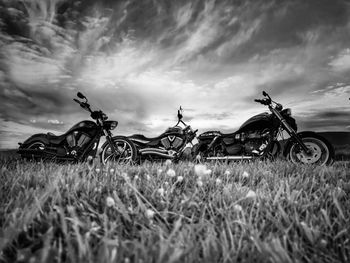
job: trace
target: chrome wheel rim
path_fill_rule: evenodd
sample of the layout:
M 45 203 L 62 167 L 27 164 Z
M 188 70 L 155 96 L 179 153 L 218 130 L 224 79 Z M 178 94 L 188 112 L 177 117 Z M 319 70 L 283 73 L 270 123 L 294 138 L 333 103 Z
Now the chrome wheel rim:
M 130 163 L 132 160 L 133 155 L 133 151 L 132 147 L 127 141 L 121 140 L 117 140 L 113 141 L 115 149 L 116 149 L 116 153 L 113 153 L 111 148 L 109 144 L 103 149 L 102 156 L 102 161 L 104 165 L 108 162 L 126 163 Z
M 328 148 L 326 144 L 322 141 L 316 138 L 304 138 L 302 139 L 307 148 L 310 150 L 310 154 L 307 154 L 303 152 L 297 144 L 295 144 L 291 147 L 290 152 L 290 158 L 293 163 L 315 164 L 323 165 L 328 161 L 330 153 Z

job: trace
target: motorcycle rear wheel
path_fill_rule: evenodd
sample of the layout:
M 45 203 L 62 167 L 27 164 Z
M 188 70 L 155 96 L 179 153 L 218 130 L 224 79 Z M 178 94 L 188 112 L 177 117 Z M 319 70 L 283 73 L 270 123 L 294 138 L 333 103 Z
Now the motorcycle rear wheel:
M 288 152 L 287 159 L 296 164 L 313 164 L 322 166 L 325 165 L 329 165 L 333 163 L 334 159 L 334 151 L 324 139 L 320 137 L 315 137 L 310 136 L 301 138 L 306 147 L 312 152 L 309 154 L 304 153 L 299 145 L 295 143 L 291 146 Z
M 46 147 L 45 143 L 39 140 L 31 142 L 28 146 L 24 147 L 26 148 L 22 148 L 23 150 L 27 149 L 29 150 L 33 150 L 44 151 Z M 26 160 L 34 160 L 36 161 L 42 159 L 38 157 L 33 155 L 30 158 L 29 156 L 25 154 L 21 154 L 21 157 Z
M 124 137 L 118 136 L 112 138 L 114 146 L 116 150 L 116 153 L 113 153 L 111 146 L 107 143 L 103 145 L 101 155 L 101 164 L 106 165 L 108 161 L 109 162 L 114 162 L 120 164 L 131 164 L 135 162 L 137 158 L 137 150 L 133 142 L 128 139 Z

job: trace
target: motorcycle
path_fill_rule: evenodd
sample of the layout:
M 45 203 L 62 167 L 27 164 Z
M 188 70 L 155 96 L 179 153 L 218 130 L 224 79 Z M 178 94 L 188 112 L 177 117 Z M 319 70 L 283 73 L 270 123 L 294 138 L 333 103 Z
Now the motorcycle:
M 255 99 L 255 102 L 260 103 L 268 107 L 271 113 L 262 113 L 252 117 L 242 124 L 242 125 L 236 132 L 225 134 L 218 131 L 208 131 L 203 133 L 198 136 L 198 143 L 192 148 L 192 154 L 199 160 L 247 160 L 257 158 L 273 158 L 279 156 L 282 147 L 277 139 L 279 136 L 283 137 L 283 131 L 286 131 L 290 137 L 284 144 L 283 155 L 289 160 L 294 163 L 328 165 L 332 163 L 334 159 L 334 150 L 332 145 L 323 137 L 311 131 L 306 131 L 297 133 L 297 125 L 295 119 L 292 117 L 290 108 L 283 109 L 282 105 L 272 100 L 270 96 L 263 90 L 264 99 Z
M 53 133 L 41 134 L 34 134 L 22 143 L 19 143 L 18 153 L 25 159 L 31 159 L 38 160 L 42 159 L 49 160 L 77 162 L 92 159 L 96 156 L 101 136 L 106 136 L 106 141 L 102 146 L 102 150 L 100 154 L 101 161 L 104 165 L 109 161 L 113 161 L 127 163 L 135 161 L 137 157 L 137 152 L 135 146 L 130 140 L 123 136 L 112 136 L 111 130 L 113 130 L 118 126 L 118 121 L 107 121 L 108 117 L 103 111 L 99 110 L 92 111 L 87 99 L 82 93 L 78 92 L 77 97 L 82 100 L 72 99 L 81 106 L 85 110 L 89 112 L 91 117 L 95 121 L 85 120 L 76 124 L 64 134 L 57 136 Z
M 196 132 L 199 130 L 192 130 L 191 126 L 186 124 L 183 120 L 183 111 L 181 106 L 177 114 L 178 120 L 177 124 L 173 127 L 169 127 L 165 132 L 158 136 L 153 138 L 148 138 L 143 135 L 139 134 L 135 134 L 128 137 L 136 146 L 140 160 L 156 160 L 173 159 L 174 161 L 178 160 L 182 158 L 186 158 L 185 153 L 186 145 L 191 142 L 196 136 Z M 180 123 L 185 127 L 183 128 L 179 126 Z M 191 153 L 189 153 L 187 157 L 191 156 Z

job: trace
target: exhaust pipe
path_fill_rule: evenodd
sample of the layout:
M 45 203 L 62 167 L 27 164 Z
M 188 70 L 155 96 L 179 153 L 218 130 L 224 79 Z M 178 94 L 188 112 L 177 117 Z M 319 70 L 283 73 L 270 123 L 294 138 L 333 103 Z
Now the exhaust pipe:
M 147 155 L 151 154 L 160 156 L 166 158 L 175 158 L 175 156 L 169 155 L 167 151 L 162 149 L 146 148 L 142 149 L 138 151 L 143 155 Z
M 210 157 L 204 158 L 207 160 L 246 160 L 254 158 L 251 156 L 226 156 L 224 157 Z

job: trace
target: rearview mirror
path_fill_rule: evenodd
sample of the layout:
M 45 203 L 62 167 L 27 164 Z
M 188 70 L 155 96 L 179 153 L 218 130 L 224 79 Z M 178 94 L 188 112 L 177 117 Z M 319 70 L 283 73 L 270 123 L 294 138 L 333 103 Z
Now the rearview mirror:
M 268 94 L 264 91 L 262 92 L 263 96 L 268 96 Z
M 78 97 L 81 99 L 86 99 L 86 97 L 80 92 L 78 92 L 77 94 L 77 98 Z

